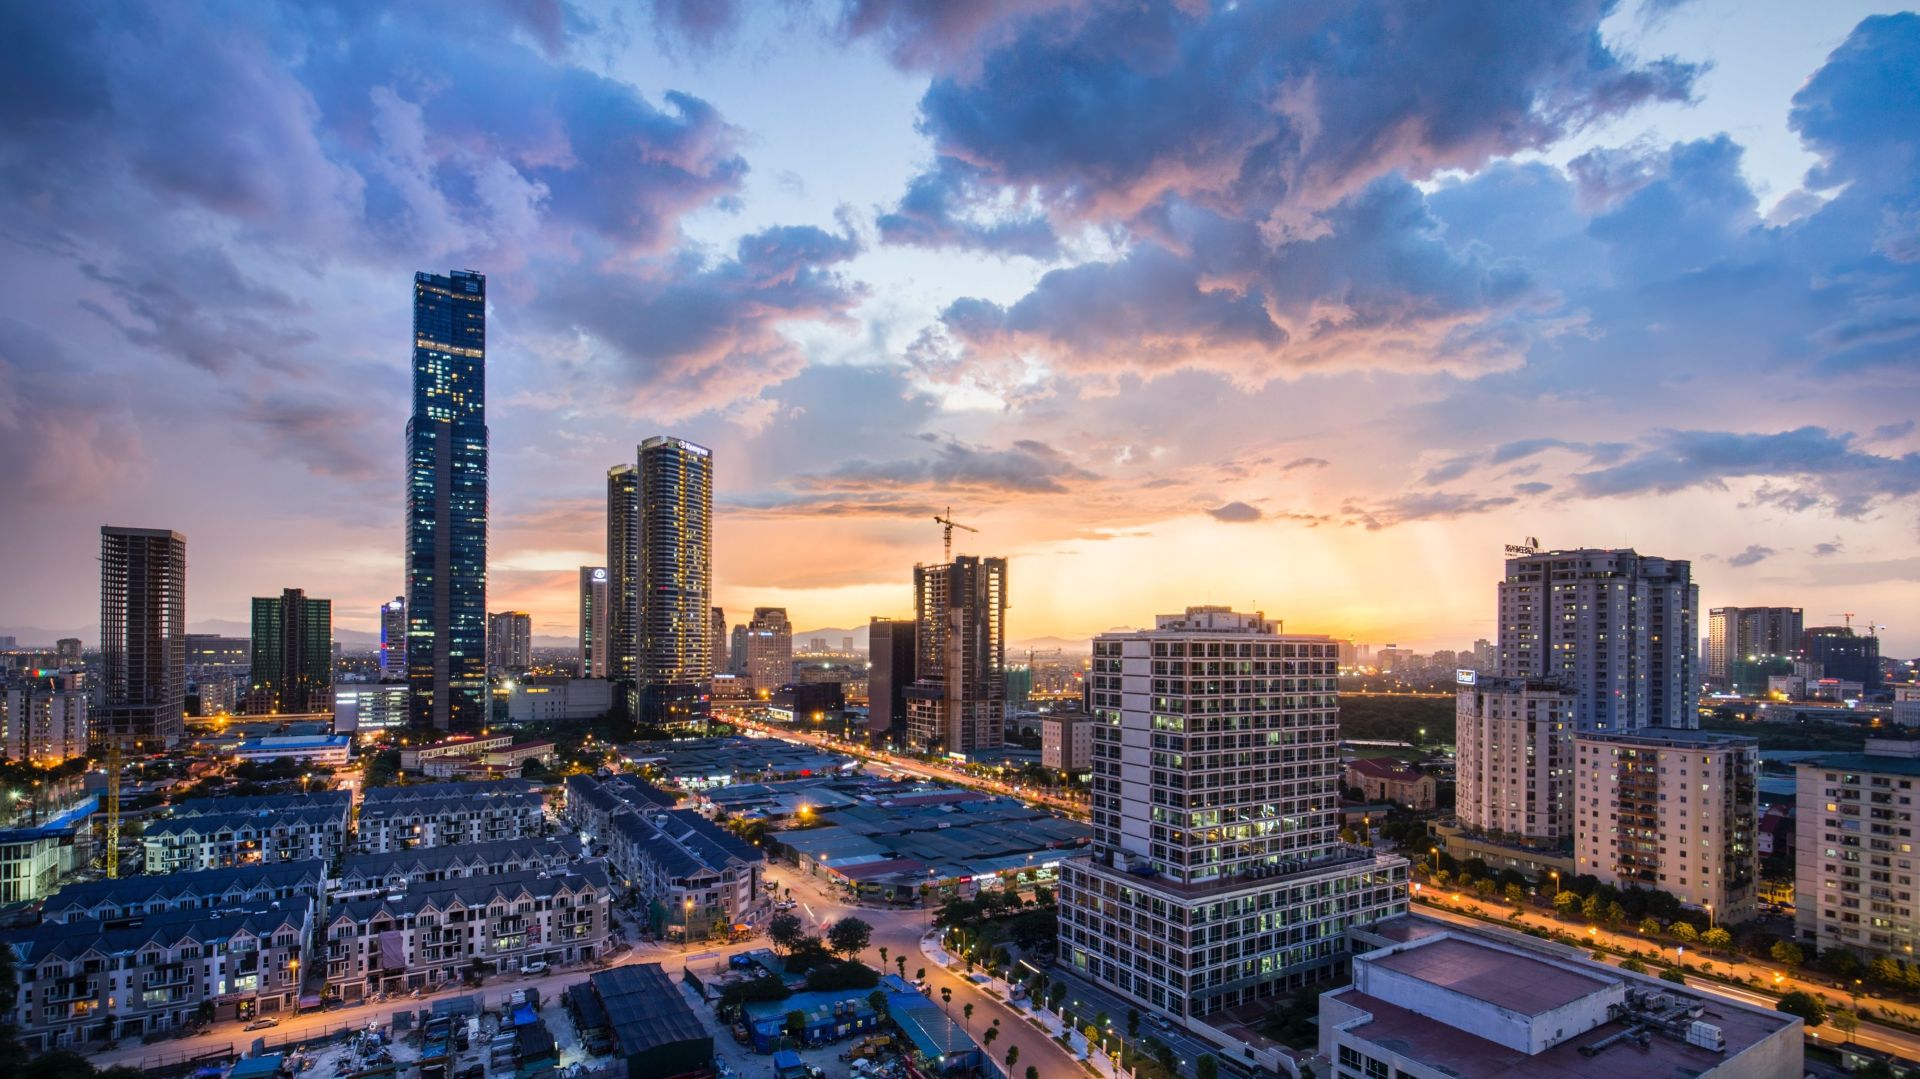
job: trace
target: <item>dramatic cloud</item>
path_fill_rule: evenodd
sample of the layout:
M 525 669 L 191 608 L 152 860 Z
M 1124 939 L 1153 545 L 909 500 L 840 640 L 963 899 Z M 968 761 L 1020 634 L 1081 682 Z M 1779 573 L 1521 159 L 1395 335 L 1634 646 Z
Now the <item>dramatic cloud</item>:
M 933 436 L 924 437 L 935 449 L 931 456 L 888 462 L 854 460 L 828 473 L 804 477 L 801 484 L 820 490 L 840 492 L 868 490 L 890 491 L 905 488 L 920 488 L 936 493 L 946 490 L 993 491 L 1026 495 L 1067 493 L 1070 483 L 1096 479 L 1094 474 L 1074 464 L 1068 457 L 1051 446 L 1035 440 L 1018 440 L 1009 449 L 997 450 Z
M 1412 522 L 1442 520 L 1482 513 L 1513 504 L 1519 500 L 1511 496 L 1482 497 L 1463 493 L 1428 492 L 1402 495 L 1370 504 L 1349 502 L 1341 508 L 1349 524 L 1361 524 L 1370 532 Z
M 557 280 L 534 315 L 571 339 L 585 337 L 603 360 L 590 368 L 629 390 L 634 406 L 665 418 L 680 418 L 756 395 L 761 387 L 793 377 L 805 366 L 804 356 L 780 330 L 789 322 L 842 320 L 865 291 L 834 268 L 859 252 L 854 238 L 807 226 L 788 226 L 744 236 L 732 257 L 712 262 L 690 254 L 668 260 L 643 262 L 631 273 L 577 271 Z
M 1667 431 L 1656 434 L 1652 446 L 1611 467 L 1573 475 L 1579 493 L 1592 497 L 1615 497 L 1645 493 L 1667 493 L 1702 486 L 1720 486 L 1728 479 L 1758 477 L 1792 480 L 1795 486 L 1764 491 L 1760 498 L 1796 510 L 1820 505 L 1843 517 L 1859 517 L 1881 501 L 1920 495 L 1920 453 L 1894 457 L 1863 453 L 1853 448 L 1854 436 L 1809 426 L 1771 434 L 1700 431 Z
M 876 220 L 882 239 L 890 243 L 981 250 L 995 253 L 1049 258 L 1059 251 L 1059 240 L 1047 218 L 1030 207 L 994 205 L 1003 201 L 996 192 L 980 185 L 980 170 L 956 158 L 942 157 L 934 170 L 916 177 L 894 211 L 881 214 Z
M 1480 249 L 1452 244 L 1410 180 L 1551 144 L 1571 132 L 1649 101 L 1685 99 L 1696 69 L 1674 60 L 1639 63 L 1608 48 L 1597 31 L 1608 3 L 1529 8 L 1493 4 L 1385 7 L 1257 2 L 1217 7 L 1161 2 L 1048 10 L 1006 23 L 1001 35 L 977 42 L 977 65 L 936 78 L 921 102 L 922 124 L 940 157 L 882 224 L 889 240 L 1008 250 L 1010 240 L 1038 246 L 1053 238 L 1031 214 L 975 221 L 952 210 L 990 202 L 989 191 L 1067 221 L 1113 229 L 1130 242 L 1118 257 L 1055 270 L 1012 306 L 964 299 L 944 312 L 937 342 L 944 368 L 969 355 L 985 364 L 1030 361 L 1070 370 L 1162 372 L 1188 366 L 1217 370 L 1247 385 L 1330 363 L 1476 373 L 1513 364 L 1530 333 L 1518 309 L 1535 295 L 1527 274 Z
M 1735 567 L 1744 567 L 1756 564 L 1769 558 L 1777 553 L 1773 548 L 1756 544 L 1748 546 L 1742 551 L 1727 558 L 1728 565 Z
M 1232 501 L 1216 507 L 1207 508 L 1205 512 L 1216 520 L 1229 523 L 1248 523 L 1260 520 L 1263 516 L 1260 509 L 1241 501 Z

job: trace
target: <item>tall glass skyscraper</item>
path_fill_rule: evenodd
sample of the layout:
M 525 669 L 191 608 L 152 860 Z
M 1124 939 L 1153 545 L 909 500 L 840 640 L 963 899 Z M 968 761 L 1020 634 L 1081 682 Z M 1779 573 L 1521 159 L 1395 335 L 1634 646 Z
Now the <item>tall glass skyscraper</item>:
M 407 657 L 412 724 L 442 730 L 477 729 L 486 719 L 488 703 L 485 641 L 488 441 L 485 419 L 485 275 L 463 271 L 444 276 L 418 272 L 414 287 L 413 414 L 408 424 L 407 531 L 406 539 Z
M 633 713 L 644 722 L 660 724 L 704 721 L 708 711 L 711 677 L 711 528 L 713 472 L 711 450 L 679 438 L 658 436 L 645 440 L 638 449 L 637 591 L 639 596 Z

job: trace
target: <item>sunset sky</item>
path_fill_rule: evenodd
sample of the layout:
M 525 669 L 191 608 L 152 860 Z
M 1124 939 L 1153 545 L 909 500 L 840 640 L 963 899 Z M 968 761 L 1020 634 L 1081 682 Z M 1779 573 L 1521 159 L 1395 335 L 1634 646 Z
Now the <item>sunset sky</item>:
M 489 275 L 490 608 L 531 610 L 538 635 L 575 635 L 575 567 L 604 562 L 604 473 L 650 434 L 677 433 L 716 451 L 715 591 L 731 617 L 782 604 L 802 629 L 908 612 L 912 564 L 939 558 L 941 509 L 979 528 L 958 549 L 1010 557 L 1011 637 L 1081 637 L 1201 601 L 1260 608 L 1297 629 L 1430 649 L 1491 636 L 1502 543 L 1624 547 L 1692 561 L 1704 604 L 1802 605 L 1809 623 L 1885 622 L 1884 652 L 1920 654 L 1920 20 L 1892 5 L 1839 2 L 1092 3 L 1081 0 L 525 3 L 0 5 L 0 508 L 0 632 L 96 632 L 100 524 L 174 528 L 189 537 L 189 622 L 244 619 L 247 597 L 294 586 L 334 600 L 336 626 L 373 631 L 378 603 L 399 593 L 412 273 L 470 268 Z

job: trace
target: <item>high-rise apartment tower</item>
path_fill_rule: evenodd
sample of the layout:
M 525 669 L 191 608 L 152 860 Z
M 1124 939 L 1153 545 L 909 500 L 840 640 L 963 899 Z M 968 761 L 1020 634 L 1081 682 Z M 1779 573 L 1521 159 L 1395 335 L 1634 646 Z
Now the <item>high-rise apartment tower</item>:
M 1558 681 L 1574 695 L 1574 721 L 1578 730 L 1630 731 L 1646 727 L 1697 728 L 1698 684 L 1694 667 L 1697 597 L 1688 562 L 1643 556 L 1632 550 L 1581 549 L 1530 553 L 1509 558 L 1499 589 L 1499 675 L 1510 678 Z
M 1093 642 L 1091 681 L 1093 843 L 1090 855 L 1062 863 L 1060 898 L 1061 962 L 1077 975 L 1164 1015 L 1202 1016 L 1286 994 L 1338 970 L 1349 953 L 1348 928 L 1406 912 L 1406 860 L 1342 844 L 1337 840 L 1340 772 L 1336 722 L 1338 645 L 1329 637 L 1284 635 L 1278 621 L 1213 606 L 1158 617 L 1156 629 L 1103 634 Z

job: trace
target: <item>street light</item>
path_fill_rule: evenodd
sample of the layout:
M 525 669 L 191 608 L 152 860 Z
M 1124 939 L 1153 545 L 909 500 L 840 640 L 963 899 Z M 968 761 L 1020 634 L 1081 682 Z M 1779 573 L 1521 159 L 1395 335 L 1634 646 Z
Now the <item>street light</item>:
M 1437 859 L 1439 851 L 1438 846 L 1430 846 L 1430 852 L 1433 862 L 1433 871 L 1437 873 L 1438 869 L 1438 863 Z

